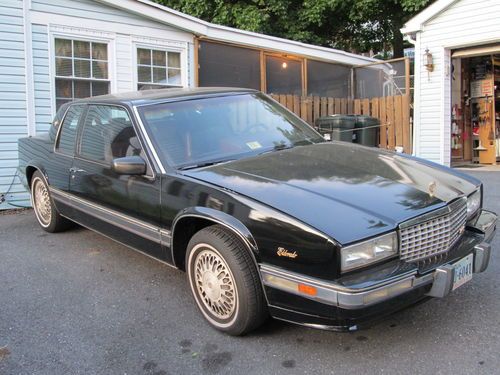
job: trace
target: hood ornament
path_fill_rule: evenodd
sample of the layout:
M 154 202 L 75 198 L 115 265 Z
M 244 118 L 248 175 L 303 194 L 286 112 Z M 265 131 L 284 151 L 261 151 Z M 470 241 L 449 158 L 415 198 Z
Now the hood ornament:
M 434 181 L 432 181 L 428 186 L 428 192 L 430 197 L 434 197 L 437 189 L 437 183 Z

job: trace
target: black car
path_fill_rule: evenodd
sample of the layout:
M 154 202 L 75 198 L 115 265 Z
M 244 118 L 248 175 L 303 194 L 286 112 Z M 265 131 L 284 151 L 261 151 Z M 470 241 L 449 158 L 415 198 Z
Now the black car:
M 30 189 L 35 214 L 42 228 L 49 232 L 61 231 L 76 223 L 99 232 L 167 264 L 186 271 L 192 294 L 203 316 L 213 327 L 236 336 L 258 327 L 268 316 L 312 327 L 335 330 L 355 330 L 367 322 L 430 297 L 443 297 L 487 268 L 490 256 L 490 244 L 496 228 L 496 215 L 483 209 L 481 181 L 448 168 L 406 155 L 340 142 L 328 142 L 299 118 L 262 93 L 253 90 L 206 88 L 159 90 L 96 97 L 62 105 L 48 134 L 19 140 L 20 168 L 26 186 Z

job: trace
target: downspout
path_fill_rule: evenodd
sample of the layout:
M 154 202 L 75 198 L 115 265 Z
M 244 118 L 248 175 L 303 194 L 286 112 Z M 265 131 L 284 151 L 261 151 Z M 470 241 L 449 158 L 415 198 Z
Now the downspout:
M 29 136 L 36 136 L 35 110 L 34 91 L 34 78 L 33 61 L 32 38 L 32 29 L 30 11 L 31 13 L 31 0 L 23 0 L 23 15 L 24 41 L 25 83 L 26 106 L 27 134 Z
M 412 39 L 411 35 L 409 34 L 405 34 L 405 39 L 410 43 L 415 46 L 416 42 L 416 39 Z
M 419 98 L 420 96 L 418 91 L 420 87 L 420 83 L 418 81 L 420 74 L 417 74 L 418 69 L 417 66 L 417 55 L 421 54 L 418 49 L 417 40 L 413 38 L 411 34 L 405 34 L 404 37 L 409 43 L 413 45 L 415 50 L 414 65 L 414 92 L 413 101 L 414 99 L 413 107 L 412 130 L 412 155 L 419 155 L 419 148 L 417 131 L 417 127 L 420 126 L 420 120 L 417 121 L 417 115 L 420 110 Z

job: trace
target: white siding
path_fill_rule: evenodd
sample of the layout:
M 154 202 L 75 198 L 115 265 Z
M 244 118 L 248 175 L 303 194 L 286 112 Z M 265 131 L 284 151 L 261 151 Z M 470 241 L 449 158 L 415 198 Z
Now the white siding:
M 28 203 L 28 197 L 18 179 L 14 179 L 18 164 L 17 139 L 27 135 L 27 115 L 25 69 L 24 29 L 23 14 L 23 0 L 3 0 L 0 9 L 0 140 L 0 193 L 5 193 L 8 189 L 12 182 L 14 182 L 6 199 L 14 204 L 23 205 Z M 0 209 L 11 208 L 7 203 L 0 204 Z
M 51 95 L 51 86 L 49 70 L 49 55 L 48 28 L 44 25 L 33 25 L 32 30 L 33 63 L 34 81 L 34 91 L 35 113 L 36 133 L 48 131 L 51 122 L 53 118 L 52 114 Z
M 153 21 L 148 20 L 146 15 L 142 16 L 137 15 L 115 8 L 113 8 L 93 0 L 32 0 L 32 10 L 53 14 L 67 15 L 93 21 L 97 20 L 104 21 L 108 23 L 113 23 L 146 27 L 155 27 L 163 31 L 174 30 L 175 29 Z
M 163 24 L 150 19 L 145 15 L 136 14 L 108 6 L 98 1 L 89 0 L 3 0 L 0 9 L 0 193 L 4 193 L 12 182 L 18 165 L 17 140 L 28 135 L 28 131 L 39 134 L 48 131 L 55 111 L 55 92 L 53 70 L 53 39 L 58 36 L 104 40 L 109 43 L 109 67 L 112 92 L 136 91 L 135 56 L 136 44 L 155 46 L 182 52 L 184 85 L 189 86 L 193 83 L 190 70 L 193 58 L 192 47 L 193 35 L 175 27 Z M 14 203 L 21 205 L 29 205 L 29 196 L 16 178 L 11 191 L 7 198 Z M 0 209 L 9 208 L 8 204 L 1 204 Z M 23 10 L 23 3 L 32 8 Z M 32 62 L 32 81 L 30 78 Z M 27 79 L 32 87 L 26 85 Z M 29 127 L 28 118 L 32 119 Z
M 427 22 L 417 36 L 415 68 L 418 72 L 415 84 L 415 96 L 419 96 L 415 101 L 415 152 L 417 156 L 423 157 L 442 164 L 450 165 L 451 79 L 450 53 L 452 49 L 462 47 L 496 42 L 500 42 L 500 0 L 462 0 L 456 2 L 444 11 Z M 433 54 L 434 72 L 428 73 L 423 62 L 423 58 L 426 48 Z
M 188 71 L 188 62 L 193 59 L 190 48 L 193 38 L 192 34 L 178 30 L 171 26 L 151 20 L 146 17 L 108 6 L 98 1 L 90 0 L 32 0 L 31 17 L 32 21 L 34 77 L 35 83 L 34 91 L 36 112 L 35 116 L 37 132 L 47 131 L 49 124 L 55 113 L 54 71 L 52 51 L 53 39 L 57 37 L 80 38 L 103 41 L 108 43 L 109 78 L 111 82 L 111 92 L 124 92 L 136 90 L 136 74 L 135 49 L 137 43 L 174 49 L 182 52 L 186 62 L 184 72 L 184 83 L 187 87 L 191 83 Z

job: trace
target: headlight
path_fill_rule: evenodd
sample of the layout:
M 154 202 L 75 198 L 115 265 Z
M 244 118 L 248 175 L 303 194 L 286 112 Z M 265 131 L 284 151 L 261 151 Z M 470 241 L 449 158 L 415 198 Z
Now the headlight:
M 467 218 L 471 218 L 477 211 L 480 208 L 481 204 L 481 190 L 479 189 L 467 197 Z
M 341 271 L 344 272 L 361 267 L 366 266 L 370 264 L 395 255 L 398 253 L 398 244 L 396 232 L 393 232 L 367 241 L 346 247 L 341 249 Z

